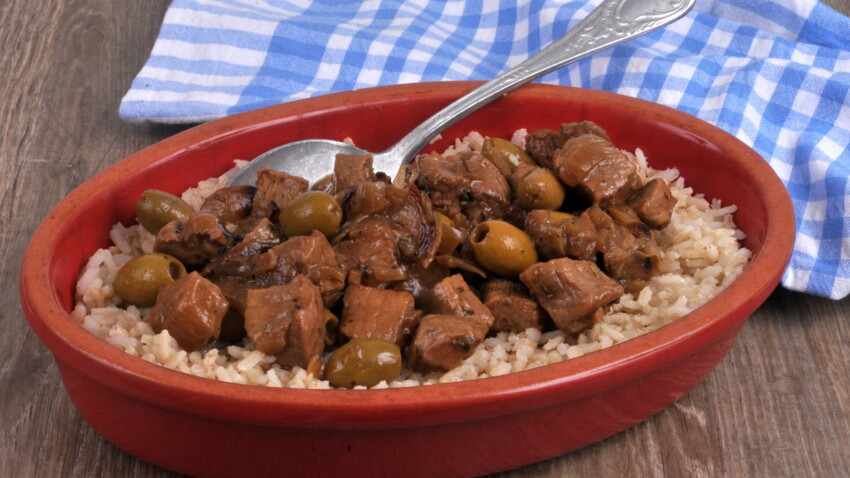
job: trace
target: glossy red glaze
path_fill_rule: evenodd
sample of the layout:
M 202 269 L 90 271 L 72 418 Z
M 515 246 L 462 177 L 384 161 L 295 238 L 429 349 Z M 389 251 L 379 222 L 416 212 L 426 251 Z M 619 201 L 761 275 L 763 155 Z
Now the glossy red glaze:
M 272 389 L 215 382 L 178 373 L 127 355 L 86 332 L 70 318 L 76 278 L 91 253 L 108 242 L 108 230 L 117 221 L 131 223 L 134 203 L 148 187 L 178 192 L 228 169 L 235 158 L 247 159 L 280 144 L 307 138 L 354 139 L 359 146 L 376 152 L 389 146 L 419 122 L 476 85 L 466 82 L 394 86 L 330 95 L 257 110 L 198 126 L 135 154 L 81 185 L 53 210 L 34 235 L 21 269 L 21 299 L 32 328 L 53 353 L 69 395 L 83 416 L 108 440 L 141 459 L 172 470 L 196 476 L 260 475 L 433 476 L 475 475 L 513 468 L 553 457 L 602 439 L 635 424 L 666 407 L 703 379 L 731 347 L 746 317 L 762 303 L 777 284 L 791 253 L 794 228 L 793 208 L 785 188 L 764 160 L 735 138 L 691 116 L 651 103 L 598 91 L 539 85 L 526 86 L 467 118 L 444 133 L 442 138 L 454 138 L 474 129 L 486 135 L 507 137 L 518 128 L 556 128 L 562 122 L 590 119 L 605 127 L 615 145 L 625 149 L 643 148 L 655 168 L 676 166 L 695 190 L 739 207 L 735 217 L 755 257 L 741 278 L 711 302 L 662 329 L 591 355 L 516 374 L 462 383 L 378 391 Z M 432 146 L 437 151 L 449 144 L 444 139 Z

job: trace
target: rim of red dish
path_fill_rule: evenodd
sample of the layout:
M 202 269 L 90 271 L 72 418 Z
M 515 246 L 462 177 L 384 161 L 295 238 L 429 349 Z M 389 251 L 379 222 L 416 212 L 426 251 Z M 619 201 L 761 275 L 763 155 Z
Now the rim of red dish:
M 166 158 L 196 144 L 261 126 L 278 118 L 303 115 L 316 111 L 401 97 L 435 94 L 461 96 L 479 82 L 443 82 L 391 86 L 332 94 L 246 112 L 194 127 L 134 154 L 85 182 L 57 205 L 35 232 L 23 261 L 20 279 L 21 300 L 32 327 L 58 359 L 107 387 L 166 408 L 223 419 L 311 427 L 356 427 L 397 426 L 468 420 L 542 407 L 591 394 L 638 378 L 697 351 L 740 323 L 767 298 L 778 282 L 790 257 L 794 235 L 794 212 L 787 190 L 765 160 L 733 136 L 690 115 L 653 103 L 601 91 L 537 84 L 529 85 L 511 95 L 550 95 L 581 94 L 584 102 L 617 102 L 625 108 L 638 107 L 659 120 L 686 129 L 740 158 L 742 167 L 757 181 L 754 185 L 772 213 L 768 217 L 764 241 L 741 276 L 712 300 L 683 317 L 655 331 L 584 356 L 522 372 L 464 382 L 397 389 L 369 390 L 304 390 L 223 383 L 170 370 L 129 355 L 82 329 L 61 306 L 51 286 L 51 254 L 58 245 L 55 238 L 75 209 L 108 188 L 111 181 L 127 173 Z

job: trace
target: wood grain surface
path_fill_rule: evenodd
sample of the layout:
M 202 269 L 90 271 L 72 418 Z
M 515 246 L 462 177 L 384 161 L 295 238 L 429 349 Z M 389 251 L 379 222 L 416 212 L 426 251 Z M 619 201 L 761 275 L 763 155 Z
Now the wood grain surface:
M 28 240 L 42 218 L 73 188 L 121 158 L 180 131 L 182 127 L 130 124 L 117 119 L 118 102 L 149 54 L 168 3 L 164 0 L 132 1 L 94 0 L 0 1 L 0 119 L 0 325 L 0 477 L 176 476 L 126 454 L 103 439 L 79 416 L 62 385 L 51 355 L 30 329 L 21 310 L 17 289 L 18 271 Z M 503 477 L 618 476 L 659 477 L 663 476 L 850 477 L 850 302 L 823 299 L 778 289 L 748 322 L 730 353 L 706 380 L 666 410 L 628 430 L 596 444 L 551 460 L 498 475 Z M 848 15 L 850 0 L 831 0 L 826 3 Z

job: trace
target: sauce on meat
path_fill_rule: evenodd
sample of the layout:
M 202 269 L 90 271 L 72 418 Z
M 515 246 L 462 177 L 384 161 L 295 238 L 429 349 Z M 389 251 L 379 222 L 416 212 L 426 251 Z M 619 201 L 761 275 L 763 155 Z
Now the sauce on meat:
M 675 200 L 663 179 L 643 180 L 634 161 L 614 146 L 599 125 L 583 122 L 562 125 L 559 130 L 537 130 L 527 136 L 525 152 L 537 163 L 494 161 L 477 152 L 467 151 L 444 157 L 435 154 L 419 156 L 393 179 L 373 171 L 370 155 L 338 155 L 333 173 L 312 187 L 333 198 L 342 213 L 342 222 L 327 231 L 287 237 L 280 223 L 286 205 L 310 189 L 304 179 L 262 168 L 255 187 L 223 188 L 207 198 L 199 211 L 167 223 L 156 235 L 155 251 L 173 255 L 193 272 L 160 290 L 150 320 L 155 329 L 166 328 L 187 350 L 199 350 L 215 340 L 237 341 L 246 336 L 256 349 L 274 356 L 281 366 L 299 366 L 320 374 L 321 356 L 350 340 L 383 340 L 399 348 L 408 367 L 417 371 L 448 370 L 460 364 L 490 333 L 558 328 L 569 334 L 578 334 L 600 320 L 606 308 L 626 291 L 637 291 L 659 272 L 660 252 L 651 233 L 668 225 Z M 487 250 L 471 247 L 471 232 L 484 221 L 502 221 L 516 227 L 504 228 L 527 236 L 541 261 L 520 269 L 519 277 L 502 277 L 481 265 L 511 260 L 513 237 L 493 238 L 504 243 Z M 543 186 L 525 187 L 522 183 L 541 171 L 548 176 Z M 553 209 L 526 209 L 529 204 L 551 204 Z M 496 254 L 486 261 L 475 254 Z M 553 181 L 559 192 L 546 190 Z M 341 317 L 338 324 L 327 316 Z

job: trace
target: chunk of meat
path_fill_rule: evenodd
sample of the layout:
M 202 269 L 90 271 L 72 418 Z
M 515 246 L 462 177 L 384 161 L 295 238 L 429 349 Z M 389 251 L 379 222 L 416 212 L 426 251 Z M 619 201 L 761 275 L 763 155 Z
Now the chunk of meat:
M 235 245 L 227 250 L 220 256 L 208 264 L 204 269 L 204 275 L 248 277 L 256 277 L 272 270 L 277 263 L 277 255 L 269 249 L 281 243 L 281 235 L 277 227 L 264 217 Z
M 268 218 L 274 222 L 277 222 L 278 213 L 294 198 L 308 190 L 309 182 L 301 177 L 291 175 L 287 173 L 263 167 L 257 171 L 256 193 L 254 197 L 251 215 L 252 219 Z
M 594 224 L 586 213 L 576 216 L 544 210 L 533 210 L 527 215 L 524 227 L 525 232 L 532 238 L 537 251 L 544 260 L 548 260 L 563 257 L 586 260 L 593 260 L 596 254 L 597 236 Z
M 406 280 L 406 274 L 396 255 L 396 246 L 397 236 L 387 218 L 378 216 L 367 216 L 348 226 L 343 238 L 334 247 L 338 264 L 351 277 L 357 277 L 361 284 L 376 287 L 385 287 L 388 282 Z
M 439 245 L 442 230 L 432 207 L 429 196 L 411 184 L 402 189 L 382 181 L 368 181 L 359 184 L 352 188 L 344 195 L 342 204 L 348 224 L 356 224 L 362 220 L 370 220 L 365 216 L 380 215 L 386 217 L 395 236 L 394 241 L 401 257 L 410 262 L 419 262 L 426 266 L 433 260 Z
M 332 307 L 343 294 L 345 271 L 338 265 L 334 250 L 323 234 L 315 230 L 310 236 L 294 236 L 269 251 L 275 254 L 277 261 L 272 271 L 268 273 L 265 279 L 269 285 L 283 284 L 289 282 L 299 275 L 303 275 L 319 288 L 325 305 Z
M 160 290 L 157 300 L 147 319 L 153 330 L 158 333 L 165 328 L 183 349 L 190 351 L 201 350 L 210 340 L 219 338 L 222 320 L 228 309 L 228 303 L 219 287 L 196 272 L 191 272 Z
M 637 165 L 606 139 L 588 134 L 571 139 L 565 143 L 562 149 L 555 151 L 553 156 L 554 170 L 561 180 L 569 186 L 575 188 L 595 204 L 618 198 L 641 186 L 641 180 L 637 173 Z
M 474 294 L 460 274 L 455 274 L 442 280 L 428 291 L 422 294 L 420 301 L 423 312 L 427 314 L 438 314 L 459 316 L 478 321 L 488 329 L 493 325 L 495 318 L 491 310 Z
M 334 167 L 335 187 L 335 191 L 339 193 L 343 192 L 365 181 L 372 181 L 376 178 L 373 169 L 373 158 L 371 154 L 338 154 L 335 159 Z
M 609 140 L 609 137 L 605 131 L 605 130 L 595 123 L 590 121 L 582 121 L 580 122 L 566 123 L 561 125 L 560 131 L 569 138 L 577 137 L 586 134 L 592 134 L 600 137 Z
M 461 364 L 463 360 L 471 355 L 476 347 L 482 343 L 488 329 L 485 325 L 478 321 L 463 317 L 449 315 L 431 314 L 422 318 L 415 334 L 413 342 L 408 349 L 407 364 L 409 368 L 424 373 L 432 371 L 447 371 Z
M 202 212 L 195 212 L 184 220 L 174 220 L 167 224 L 157 233 L 153 251 L 169 254 L 177 258 L 185 265 L 190 266 L 201 265 L 219 256 L 224 248 L 229 244 L 230 240 L 220 224 L 217 217 L 210 213 Z
M 570 137 L 562 132 L 548 129 L 541 129 L 528 134 L 525 139 L 526 143 L 526 150 L 539 165 L 553 170 L 553 156 L 556 151 L 563 147 Z
M 340 333 L 347 338 L 376 338 L 392 342 L 401 347 L 405 346 L 417 325 L 421 314 L 414 309 L 414 298 L 412 294 L 403 291 L 385 290 L 364 286 L 357 284 L 353 284 L 347 287 L 343 301 L 343 310 L 339 328 Z
M 672 216 L 672 212 L 677 202 L 673 196 L 666 182 L 660 178 L 654 178 L 648 182 L 641 188 L 634 192 L 626 201 L 626 202 L 635 212 L 646 225 L 653 229 L 662 229 L 669 224 Z
M 660 273 L 661 254 L 659 249 L 651 235 L 635 235 L 628 227 L 616 222 L 606 213 L 598 207 L 593 207 L 586 211 L 593 222 L 598 234 L 597 249 L 602 255 L 604 269 L 613 278 L 623 285 L 630 292 L 636 292 L 643 288 L 650 279 Z
M 249 220 L 257 187 L 246 185 L 239 185 L 220 189 L 216 191 L 205 200 L 201 206 L 200 211 L 204 212 L 208 212 L 216 216 L 221 224 L 234 224 L 240 228 L 245 227 Z
M 590 171 L 580 184 L 578 188 L 588 199 L 597 204 L 612 201 L 620 200 L 642 185 L 642 181 L 637 172 L 637 165 L 624 154 L 618 150 L 618 155 L 612 154 L 601 161 Z
M 530 297 L 525 287 L 513 281 L 505 279 L 494 279 L 485 284 L 483 290 L 484 303 L 493 313 L 495 320 L 491 329 L 497 332 L 503 331 L 510 332 L 522 332 L 529 328 L 542 329 L 545 317 L 544 312 L 536 301 Z
M 433 156 L 421 156 L 417 159 L 418 173 L 416 182 L 418 186 L 427 192 L 435 209 L 453 220 L 457 227 L 468 230 L 480 221 L 502 217 L 511 203 L 512 193 L 506 179 L 494 165 L 477 153 L 464 152 L 441 159 Z
M 623 287 L 607 276 L 591 261 L 578 261 L 567 258 L 560 258 L 532 265 L 520 274 L 520 280 L 548 313 L 558 327 L 568 334 L 577 334 L 592 326 L 596 311 L 624 295 Z
M 309 279 L 302 275 L 298 275 L 287 284 L 274 286 L 268 288 L 248 291 L 245 312 L 245 327 L 249 338 L 256 349 L 267 354 L 274 355 L 278 364 L 287 367 L 297 366 L 305 369 L 318 359 L 324 348 L 325 327 L 323 309 L 320 291 Z

